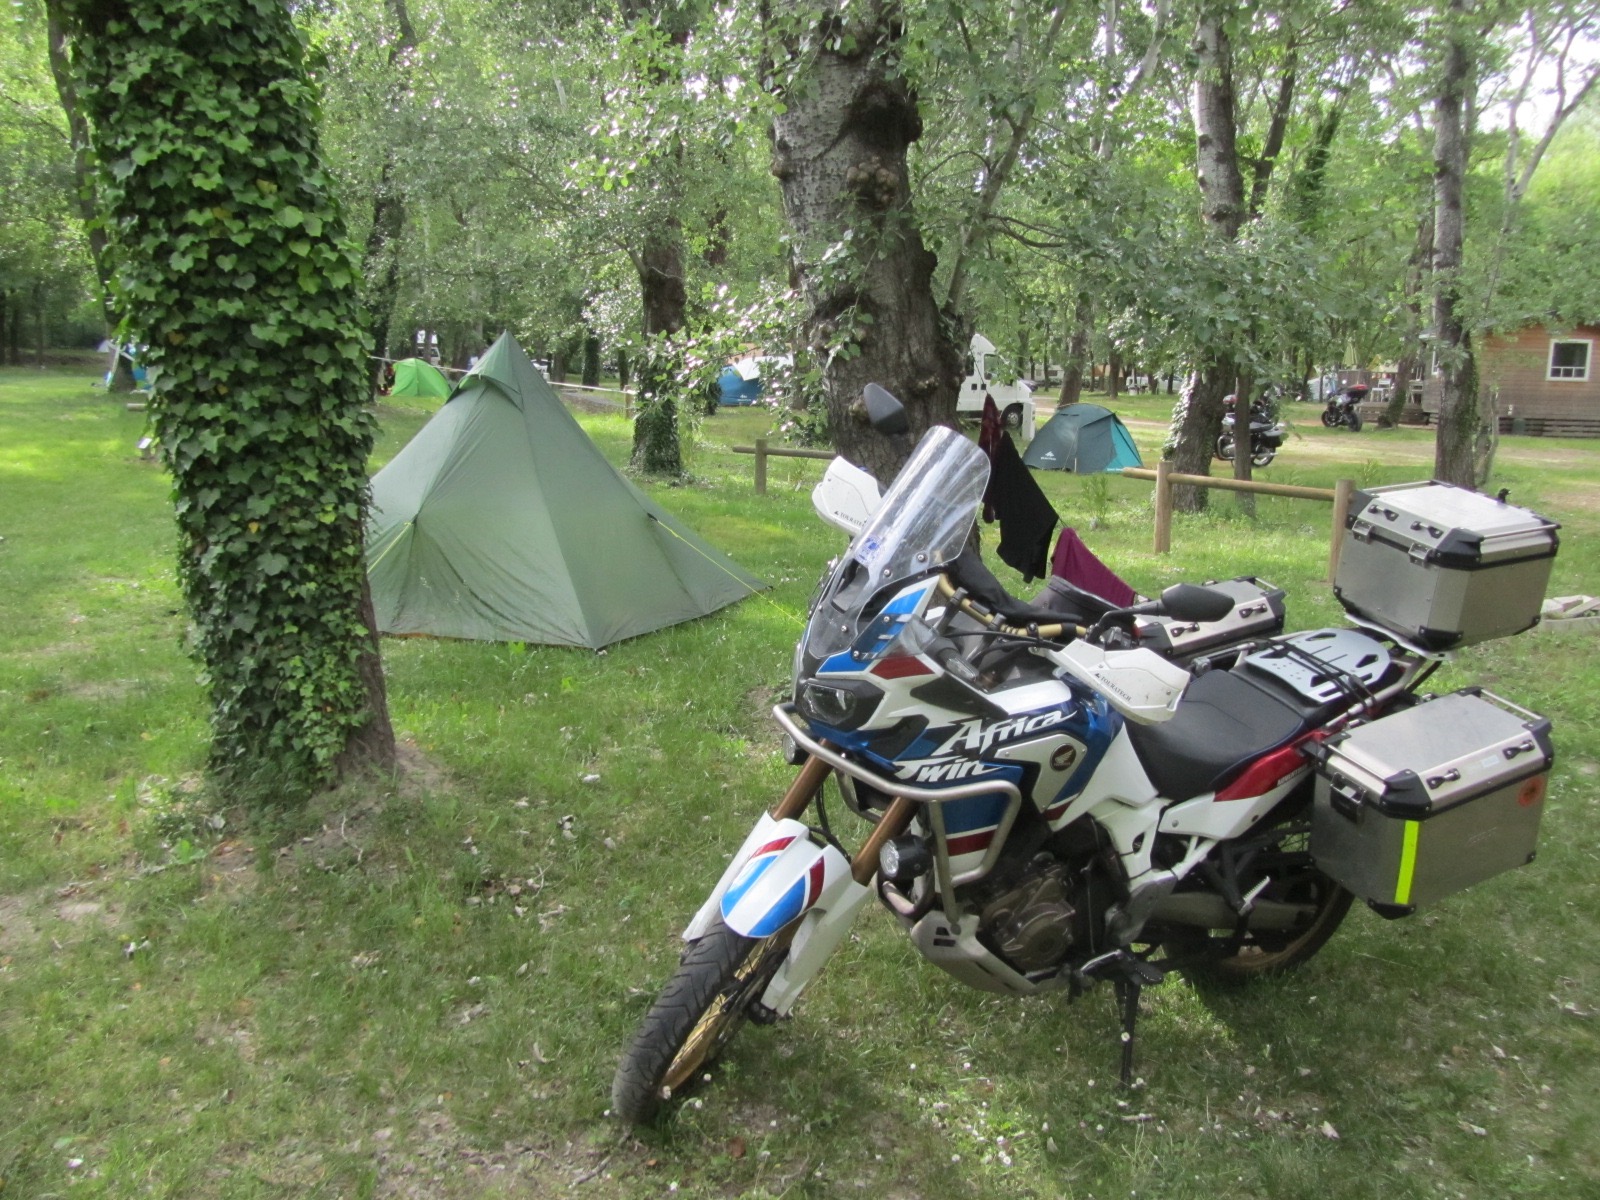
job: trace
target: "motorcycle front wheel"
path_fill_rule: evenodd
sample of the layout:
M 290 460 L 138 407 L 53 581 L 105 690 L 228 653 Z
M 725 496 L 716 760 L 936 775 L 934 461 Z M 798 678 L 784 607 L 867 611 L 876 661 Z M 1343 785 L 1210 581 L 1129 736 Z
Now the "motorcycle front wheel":
M 727 928 L 719 919 L 707 933 L 689 946 L 675 972 L 644 1019 L 618 1067 L 612 1086 L 612 1114 L 637 1125 L 652 1120 L 664 1100 L 682 1090 L 701 1069 L 714 1061 L 743 1023 L 749 1006 L 762 992 L 788 951 L 789 930 L 763 939 L 744 937 Z
M 1342 424 L 1343 420 L 1342 416 L 1332 409 L 1325 409 L 1321 415 L 1322 422 L 1326 428 L 1335 428 Z
M 1267 448 L 1256 451 L 1252 456 L 1252 463 L 1255 467 L 1262 468 L 1270 465 L 1276 455 L 1276 450 L 1271 448 Z

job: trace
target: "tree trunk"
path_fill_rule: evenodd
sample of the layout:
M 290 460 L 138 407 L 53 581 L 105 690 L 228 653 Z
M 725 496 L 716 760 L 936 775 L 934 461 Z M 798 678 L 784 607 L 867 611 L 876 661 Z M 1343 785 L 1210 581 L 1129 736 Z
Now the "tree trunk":
M 374 194 L 372 220 L 364 250 L 364 260 L 367 285 L 368 330 L 373 344 L 372 353 L 379 358 L 390 358 L 389 335 L 399 277 L 399 243 L 404 228 L 405 210 L 404 193 L 396 180 L 397 162 L 392 141 L 386 147 L 378 184 Z M 401 74 L 406 70 L 405 58 L 416 49 L 416 39 L 405 0 L 385 0 L 396 29 L 394 39 L 390 44 L 387 63 L 390 75 L 389 96 L 391 105 L 397 105 L 407 89 Z
M 832 15 L 807 32 L 808 48 L 791 47 L 808 66 L 803 76 L 777 85 L 782 105 L 773 122 L 773 172 L 780 182 L 787 220 L 794 233 L 792 253 L 806 307 L 804 326 L 809 344 L 823 362 L 830 437 L 839 452 L 886 481 L 899 469 L 914 440 L 884 437 L 855 416 L 864 385 L 876 382 L 905 402 L 914 436 L 936 423 L 953 423 L 966 339 L 943 321 L 933 294 L 934 255 L 925 248 L 914 217 L 906 150 L 923 132 L 917 102 L 899 68 L 902 11 L 884 0 L 865 0 L 848 26 Z
M 1202 198 L 1202 215 L 1209 237 L 1235 241 L 1244 215 L 1244 193 L 1236 146 L 1236 125 L 1231 46 L 1226 26 L 1229 10 L 1212 3 L 1200 15 L 1194 46 L 1198 61 L 1193 93 L 1193 119 L 1196 135 L 1196 171 Z M 1208 474 L 1214 447 L 1221 428 L 1222 399 L 1234 386 L 1236 369 L 1232 354 L 1224 345 L 1197 346 L 1197 368 L 1181 400 L 1175 407 L 1168 453 L 1178 473 Z M 1207 507 L 1204 489 L 1189 487 L 1174 490 L 1174 504 L 1180 511 L 1197 512 Z
M 1076 301 L 1070 334 L 1066 345 L 1061 388 L 1057 400 L 1058 408 L 1080 402 L 1083 390 L 1085 366 L 1088 355 L 1090 324 L 1092 320 L 1092 300 L 1088 291 L 1079 291 Z
M 1247 371 L 1241 371 L 1234 385 L 1234 458 L 1232 464 L 1233 477 L 1240 481 L 1251 481 L 1253 474 L 1253 465 L 1250 452 L 1251 441 L 1250 428 L 1252 407 L 1249 401 L 1255 387 L 1253 375 Z M 1254 517 L 1257 511 L 1255 493 L 1243 491 L 1236 493 L 1236 507 L 1244 515 Z
M 117 340 L 119 320 L 114 308 L 107 251 L 108 240 L 105 228 L 98 222 L 93 178 L 89 158 L 90 130 L 78 100 L 76 82 L 68 61 L 66 32 L 55 5 L 47 7 L 47 36 L 49 65 L 67 123 L 73 152 L 73 179 L 78 213 L 83 222 L 100 291 L 101 308 L 108 337 Z M 109 391 L 123 393 L 134 391 L 135 383 L 129 362 L 120 353 L 113 356 L 110 372 Z
M 234 0 L 57 0 L 56 11 L 70 35 L 84 111 L 101 158 L 96 192 L 115 240 L 116 274 L 134 333 L 159 376 L 149 406 L 165 464 L 172 474 L 179 547 L 178 571 L 211 701 L 211 765 L 218 781 L 269 803 L 295 799 L 355 765 L 393 766 L 394 749 L 366 586 L 363 544 L 373 427 L 354 263 L 318 147 L 303 45 L 286 7 Z
M 1478 486 L 1473 453 L 1485 432 L 1479 403 L 1477 375 L 1470 334 L 1461 316 L 1460 275 L 1464 237 L 1464 187 L 1469 143 L 1464 110 L 1474 69 L 1466 0 L 1448 0 L 1445 18 L 1448 24 L 1439 90 L 1434 103 L 1435 147 L 1435 201 L 1433 271 L 1435 344 L 1440 358 L 1442 390 L 1436 442 L 1435 479 L 1468 487 Z
M 1431 209 L 1418 220 L 1416 242 L 1406 270 L 1403 302 L 1405 323 L 1401 340 L 1401 352 L 1397 359 L 1394 392 L 1386 409 L 1385 418 L 1391 426 L 1399 426 L 1407 404 L 1413 380 L 1425 377 L 1426 359 L 1421 339 L 1422 325 L 1422 296 L 1433 251 L 1434 214 Z
M 664 343 L 685 329 L 687 314 L 686 264 L 678 206 L 681 202 L 680 170 L 684 153 L 681 142 L 674 141 L 669 152 L 656 161 L 650 188 L 659 197 L 666 196 L 661 216 L 652 222 L 634 259 L 640 282 L 643 329 L 647 345 L 637 365 L 638 396 L 631 464 L 645 473 L 675 477 L 683 475 L 678 408 L 679 390 L 671 352 Z M 690 40 L 692 9 L 653 5 L 648 0 L 625 0 L 622 11 L 628 21 L 653 21 L 668 33 L 665 57 L 648 67 L 645 74 L 653 85 L 681 75 L 681 53 Z
M 631 462 L 635 468 L 647 473 L 677 477 L 683 473 L 678 412 L 678 386 L 668 353 L 657 341 L 681 332 L 686 322 L 687 294 L 684 277 L 683 249 L 676 219 L 648 237 L 638 259 L 645 333 L 651 340 L 637 365 L 638 402 Z

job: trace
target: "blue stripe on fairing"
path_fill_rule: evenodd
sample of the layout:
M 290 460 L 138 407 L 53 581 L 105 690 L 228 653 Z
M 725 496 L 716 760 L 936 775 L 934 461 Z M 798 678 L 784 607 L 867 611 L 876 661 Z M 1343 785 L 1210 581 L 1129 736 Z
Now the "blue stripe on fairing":
M 909 614 L 914 613 L 931 586 L 930 585 L 908 591 L 893 599 L 881 611 L 885 614 Z
M 898 628 L 892 633 L 887 631 L 877 639 L 878 645 L 872 648 L 875 653 L 858 657 L 859 644 L 850 650 L 834 654 L 824 661 L 818 669 L 817 674 L 838 673 L 858 673 L 866 669 L 866 664 L 898 634 Z M 915 613 L 934 584 L 928 583 L 893 598 L 880 612 L 874 620 L 873 625 L 882 623 L 887 616 L 900 616 L 902 620 L 890 624 L 903 625 L 905 620 Z
M 1052 807 L 1062 799 L 1077 795 L 1086 787 L 1089 780 L 1097 770 L 1124 722 L 1120 713 L 1103 704 L 1097 707 L 1085 708 L 1089 718 L 1087 736 L 1083 737 L 1085 752 L 1077 767 L 1054 797 L 1046 799 L 1040 806 L 1041 810 Z
M 737 879 L 724 894 L 722 902 L 722 910 L 725 917 L 780 855 L 781 851 L 768 854 L 757 862 L 747 865 L 746 870 L 748 874 L 741 879 Z
M 865 663 L 854 655 L 853 651 L 844 651 L 831 656 L 822 663 L 817 672 L 818 675 L 832 673 L 859 673 L 864 669 Z
M 997 826 L 1004 816 L 1008 803 L 1006 796 L 999 794 L 989 794 L 944 802 L 940 805 L 947 837 Z
M 775 933 L 786 925 L 803 911 L 807 887 L 807 876 L 802 876 L 782 898 L 770 908 L 764 917 L 753 926 L 748 937 L 763 937 Z

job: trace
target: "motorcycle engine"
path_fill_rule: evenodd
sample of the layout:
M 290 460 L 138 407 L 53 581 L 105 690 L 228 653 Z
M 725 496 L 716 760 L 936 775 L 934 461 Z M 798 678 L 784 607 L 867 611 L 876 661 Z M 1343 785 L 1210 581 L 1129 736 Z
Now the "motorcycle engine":
M 1075 925 L 1079 910 L 1073 900 L 1071 882 L 1066 865 L 1056 858 L 1043 854 L 1036 856 L 1012 886 L 991 899 L 981 912 L 979 931 L 989 944 L 1017 969 L 1026 972 L 1044 970 L 1061 963 L 1077 940 Z

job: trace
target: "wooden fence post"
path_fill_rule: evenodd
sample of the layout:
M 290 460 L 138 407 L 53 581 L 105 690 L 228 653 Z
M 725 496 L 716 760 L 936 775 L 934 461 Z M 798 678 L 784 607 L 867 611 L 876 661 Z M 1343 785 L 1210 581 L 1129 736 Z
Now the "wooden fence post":
M 1328 574 L 1328 580 L 1330 584 L 1335 581 L 1340 561 L 1347 517 L 1354 488 L 1354 482 L 1348 479 L 1341 479 L 1336 481 L 1334 492 Z
M 767 447 L 767 438 L 756 438 L 755 443 L 755 491 L 757 495 L 766 495 Z
M 1155 553 L 1169 553 L 1171 540 L 1172 500 L 1172 486 L 1169 479 L 1171 464 L 1169 460 L 1163 458 L 1156 462 L 1154 548 Z

